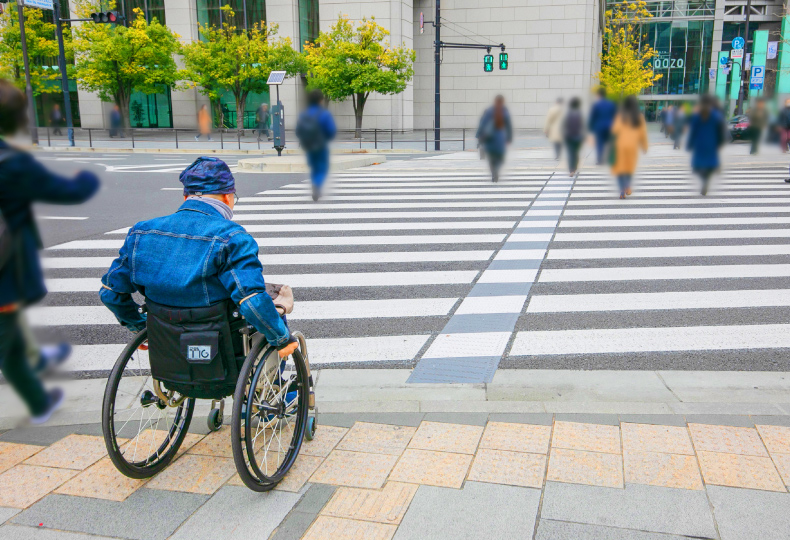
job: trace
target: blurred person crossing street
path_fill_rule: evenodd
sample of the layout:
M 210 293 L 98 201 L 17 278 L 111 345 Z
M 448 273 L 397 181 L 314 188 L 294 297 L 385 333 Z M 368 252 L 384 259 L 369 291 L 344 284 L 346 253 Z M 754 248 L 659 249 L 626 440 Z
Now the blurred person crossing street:
M 780 137 L 781 153 L 787 153 L 788 149 L 788 141 L 790 141 L 790 98 L 785 101 L 783 109 L 779 113 L 777 121 Z
M 707 195 L 710 179 L 714 172 L 720 167 L 719 149 L 725 142 L 726 125 L 724 119 L 713 98 L 710 94 L 702 94 L 698 109 L 692 116 L 689 123 L 689 132 L 687 140 L 687 149 L 692 152 L 691 166 L 693 171 L 700 176 L 702 182 L 701 195 Z
M 544 125 L 544 134 L 554 146 L 555 156 L 555 160 L 560 160 L 563 139 L 562 134 L 563 97 L 559 97 L 553 105 L 548 109 Z
M 211 134 L 212 122 L 211 115 L 206 104 L 203 104 L 199 110 L 197 117 L 198 122 L 199 134 L 194 138 L 197 142 L 201 136 L 205 135 L 208 141 L 212 141 Z
M 53 129 L 53 135 L 62 135 L 61 127 L 63 120 L 63 116 L 60 110 L 60 106 L 56 102 L 53 106 L 50 112 L 50 124 Z
M 682 105 L 680 105 L 674 109 L 672 117 L 673 121 L 671 131 L 671 137 L 673 141 L 673 149 L 680 149 L 683 133 L 684 133 L 687 121 L 687 117 L 684 109 Z
M 757 98 L 754 104 L 746 113 L 749 119 L 749 137 L 751 141 L 750 155 L 757 155 L 760 142 L 765 128 L 769 122 L 769 116 L 764 98 Z
M 624 100 L 616 117 L 611 131 L 612 136 L 610 160 L 612 167 L 612 172 L 617 178 L 620 190 L 620 198 L 624 199 L 632 193 L 631 182 L 637 166 L 639 149 L 646 153 L 648 148 L 648 137 L 645 119 L 640 110 L 638 102 L 635 96 L 628 96 Z
M 569 102 L 569 109 L 563 121 L 562 126 L 563 137 L 566 145 L 568 164 L 570 176 L 574 176 L 578 169 L 580 150 L 585 138 L 584 121 L 581 109 L 581 100 L 577 97 L 573 97 Z
M 609 141 L 611 130 L 617 110 L 615 103 L 608 99 L 604 88 L 599 88 L 598 93 L 598 98 L 591 108 L 588 128 L 595 138 L 596 152 L 596 165 L 602 165 L 603 163 L 606 146 Z
M 312 197 L 314 202 L 320 198 L 322 189 L 329 171 L 330 163 L 330 156 L 329 143 L 334 137 L 336 133 L 336 127 L 332 114 L 324 105 L 324 96 L 320 90 L 316 89 L 309 92 L 307 98 L 308 106 L 299 116 L 296 127 L 296 135 L 302 148 L 306 154 L 308 164 L 311 170 Z
M 504 161 L 507 145 L 512 142 L 512 126 L 509 112 L 505 106 L 503 96 L 499 95 L 495 98 L 494 105 L 483 113 L 477 130 L 476 137 L 483 148 L 488 159 L 492 177 L 492 182 L 498 182 L 499 171 Z
M 261 136 L 265 133 L 268 141 L 272 139 L 269 130 L 271 116 L 269 111 L 268 104 L 262 103 L 256 112 L 257 120 L 257 132 L 258 130 L 257 140 L 261 141 Z

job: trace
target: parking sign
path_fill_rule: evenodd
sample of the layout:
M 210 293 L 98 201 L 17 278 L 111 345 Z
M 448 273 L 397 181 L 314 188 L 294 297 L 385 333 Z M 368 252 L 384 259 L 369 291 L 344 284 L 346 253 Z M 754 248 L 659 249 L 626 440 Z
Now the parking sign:
M 755 90 L 762 90 L 764 82 L 765 68 L 764 66 L 753 66 L 751 70 L 750 83 L 750 89 Z

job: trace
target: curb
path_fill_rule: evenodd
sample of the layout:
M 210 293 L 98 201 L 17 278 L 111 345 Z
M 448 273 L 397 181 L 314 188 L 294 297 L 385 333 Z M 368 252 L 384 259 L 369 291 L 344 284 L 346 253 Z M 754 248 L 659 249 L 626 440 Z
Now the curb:
M 82 152 L 105 153 L 163 153 L 202 154 L 234 154 L 277 156 L 276 150 L 271 149 L 263 150 L 225 149 L 148 148 L 100 148 L 92 147 L 88 148 L 82 147 L 36 147 L 27 145 L 25 149 L 46 152 Z M 341 149 L 332 150 L 332 154 L 406 154 L 423 155 L 427 153 L 423 150 L 403 149 Z M 300 149 L 284 149 L 282 155 L 305 155 Z

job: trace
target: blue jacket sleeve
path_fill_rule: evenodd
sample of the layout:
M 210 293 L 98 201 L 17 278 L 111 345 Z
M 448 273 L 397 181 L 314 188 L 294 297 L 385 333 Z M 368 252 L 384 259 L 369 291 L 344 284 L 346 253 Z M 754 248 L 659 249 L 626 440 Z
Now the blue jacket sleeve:
M 218 276 L 223 285 L 229 292 L 233 301 L 238 305 L 241 313 L 249 323 L 262 333 L 268 342 L 275 347 L 283 347 L 290 341 L 290 333 L 274 304 L 271 298 L 266 292 L 262 266 L 258 257 L 259 247 L 253 238 L 246 231 L 240 230 L 233 233 L 229 241 L 223 249 Z
M 327 140 L 331 140 L 335 137 L 336 133 L 336 125 L 333 118 L 332 114 L 328 110 L 324 110 L 322 114 L 321 123 Z
M 14 189 L 18 197 L 25 198 L 31 201 L 37 201 L 56 204 L 79 204 L 91 198 L 99 188 L 99 179 L 92 173 L 84 171 L 78 174 L 73 180 L 51 173 L 29 154 L 24 153 L 15 159 L 13 165 L 19 172 L 18 176 L 19 180 Z
M 600 103 L 595 103 L 592 107 L 590 113 L 588 124 L 588 131 L 594 131 L 598 113 Z
M 687 151 L 692 151 L 694 147 L 695 141 L 697 134 L 698 118 L 694 115 L 689 123 L 689 130 L 687 138 Z
M 99 293 L 102 302 L 115 316 L 122 326 L 126 327 L 134 332 L 138 332 L 146 327 L 146 316 L 138 312 L 138 304 L 132 299 L 132 293 L 137 291 L 137 287 L 132 283 L 129 259 L 129 250 L 128 246 L 131 235 L 128 235 L 119 252 L 119 256 L 114 260 L 106 274 L 102 278 L 102 287 Z

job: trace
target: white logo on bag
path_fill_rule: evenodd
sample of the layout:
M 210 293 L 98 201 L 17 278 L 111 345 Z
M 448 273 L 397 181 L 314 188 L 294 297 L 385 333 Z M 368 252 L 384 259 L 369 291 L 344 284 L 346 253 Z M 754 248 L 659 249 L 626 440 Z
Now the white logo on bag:
M 194 345 L 192 346 L 188 346 L 187 353 L 187 360 L 205 360 L 211 357 L 211 345 Z

